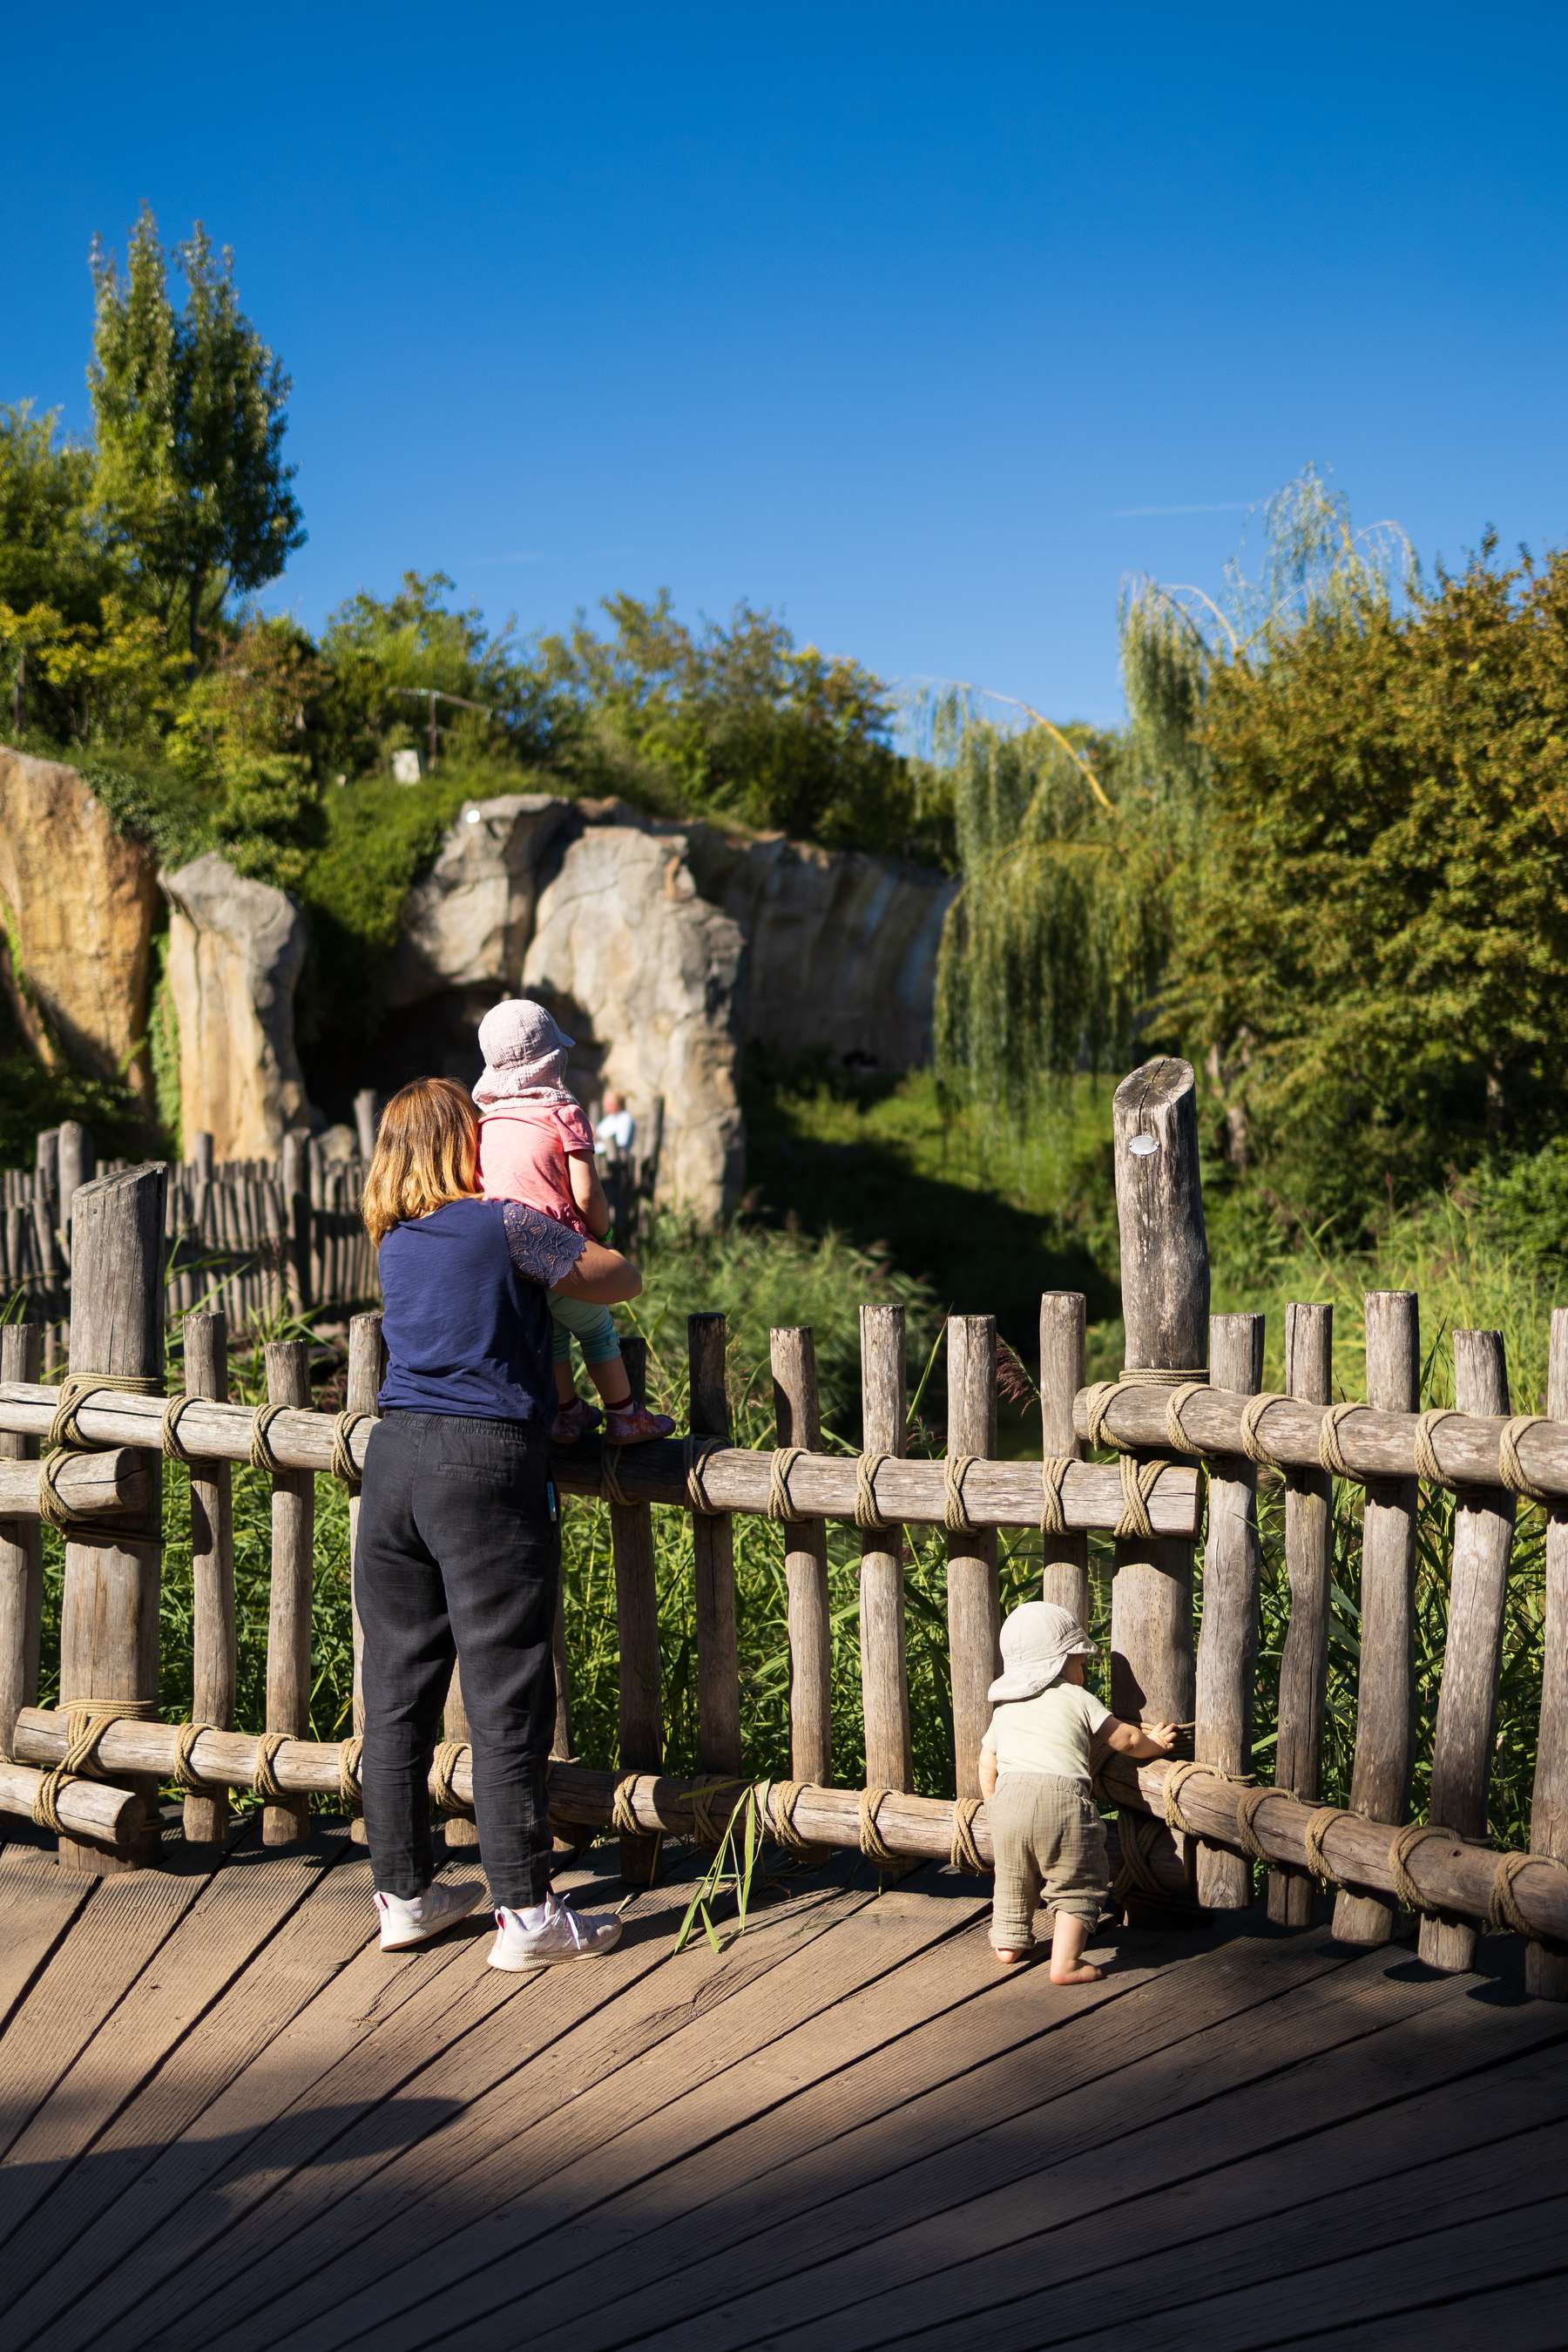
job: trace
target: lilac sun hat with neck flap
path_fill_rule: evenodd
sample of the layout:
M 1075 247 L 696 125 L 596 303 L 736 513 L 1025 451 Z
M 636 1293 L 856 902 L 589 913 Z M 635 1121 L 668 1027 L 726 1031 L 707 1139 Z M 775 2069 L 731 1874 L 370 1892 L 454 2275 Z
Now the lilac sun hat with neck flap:
M 479 1041 L 486 1066 L 473 1090 L 474 1100 L 482 1106 L 542 1088 L 559 1088 L 563 1086 L 564 1056 L 576 1041 L 565 1034 L 542 1004 L 530 999 L 503 1000 L 487 1013 L 479 1025 Z
M 1020 1604 L 1004 1622 L 999 1638 L 1005 1672 L 989 1686 L 988 1699 L 994 1704 L 1028 1699 L 1039 1695 L 1058 1678 L 1069 1656 L 1093 1654 L 1094 1646 L 1073 1613 L 1058 1604 L 1038 1601 Z

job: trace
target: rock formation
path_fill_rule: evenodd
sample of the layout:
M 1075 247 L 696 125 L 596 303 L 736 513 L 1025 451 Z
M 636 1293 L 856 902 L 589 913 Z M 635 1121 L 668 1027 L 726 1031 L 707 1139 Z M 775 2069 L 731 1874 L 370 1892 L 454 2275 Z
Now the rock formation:
M 152 947 L 158 897 L 154 865 L 140 845 L 121 837 L 104 808 L 74 769 L 0 748 L 0 900 L 5 981 L 19 1025 L 46 1067 L 63 1062 L 108 1080 L 123 1076 L 142 1103 L 151 1106 L 153 1092 L 146 1046 Z
M 656 1097 L 666 1104 L 657 1197 L 710 1222 L 736 1204 L 743 1171 L 742 1129 L 736 1087 L 736 1004 L 744 944 L 738 925 L 700 896 L 680 840 L 625 825 L 591 824 L 568 844 L 556 873 L 538 896 L 534 933 L 520 973 L 522 989 L 544 999 L 576 1039 L 585 1067 L 570 1073 L 580 1084 L 616 1087 L 644 1116 Z
M 480 990 L 487 1008 L 500 978 L 519 972 L 533 929 L 538 878 L 546 853 L 575 814 L 572 803 L 544 794 L 509 794 L 469 804 L 448 833 L 429 873 L 410 890 L 404 906 L 399 940 L 386 981 L 384 1001 L 395 1009 L 450 991 Z
M 293 995 L 305 953 L 306 931 L 301 911 L 285 893 L 270 885 L 240 877 L 218 853 L 211 852 L 161 879 L 171 910 L 167 977 L 178 1020 L 183 1129 L 188 1135 L 204 1128 L 212 1133 L 217 1160 L 276 1156 L 285 1132 L 309 1124 L 304 1084 L 294 1043 Z

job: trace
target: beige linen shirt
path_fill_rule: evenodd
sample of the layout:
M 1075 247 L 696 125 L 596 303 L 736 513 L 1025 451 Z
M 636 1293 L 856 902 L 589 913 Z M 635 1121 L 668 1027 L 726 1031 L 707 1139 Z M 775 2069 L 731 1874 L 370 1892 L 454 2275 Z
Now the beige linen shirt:
M 1088 1783 L 1090 1779 L 1090 1739 L 1102 1725 L 1112 1719 L 1109 1709 L 1089 1689 L 1060 1680 L 1030 1699 L 998 1704 L 981 1747 L 995 1756 L 999 1771 L 1045 1773 Z

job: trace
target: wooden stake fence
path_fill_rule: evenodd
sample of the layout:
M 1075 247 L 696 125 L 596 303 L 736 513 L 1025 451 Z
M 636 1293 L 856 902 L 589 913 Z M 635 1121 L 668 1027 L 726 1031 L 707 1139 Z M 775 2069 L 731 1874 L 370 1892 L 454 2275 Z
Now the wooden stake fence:
M 780 1521 L 790 1644 L 791 1780 L 756 1790 L 768 1827 L 781 1841 L 985 1865 L 990 1834 L 971 1779 L 996 1654 L 998 1529 L 1034 1529 L 1041 1591 L 1086 1609 L 1091 1533 L 1112 1540 L 1110 1683 L 1120 1713 L 1192 1723 L 1191 1759 L 1104 1769 L 1101 1793 L 1122 1812 L 1121 1899 L 1141 1914 L 1186 1898 L 1210 1909 L 1245 1906 L 1262 1863 L 1272 1916 L 1304 1926 L 1331 1885 L 1336 1932 L 1357 1943 L 1384 1940 L 1412 1908 L 1429 1965 L 1468 1969 L 1485 1924 L 1527 1935 L 1531 1990 L 1568 1999 L 1568 1313 L 1553 1317 L 1548 1412 L 1513 1415 L 1497 1334 L 1456 1334 L 1456 1409 L 1419 1413 L 1416 1300 L 1384 1292 L 1367 1299 L 1367 1402 L 1331 1402 L 1329 1310 L 1296 1306 L 1286 1321 L 1287 1396 L 1261 1394 L 1262 1318 L 1209 1315 L 1192 1072 L 1169 1060 L 1148 1065 L 1117 1090 L 1115 1136 L 1128 1368 L 1118 1381 L 1083 1387 L 1083 1300 L 1070 1293 L 1041 1302 L 1042 1466 L 994 1459 L 995 1339 L 990 1318 L 954 1318 L 947 1332 L 948 1456 L 908 1459 L 904 1331 L 897 1307 L 862 1312 L 863 1445 L 858 1458 L 822 1453 L 811 1334 L 773 1334 L 777 1450 L 730 1444 L 723 1317 L 690 1318 L 691 1438 L 605 1454 L 587 1444 L 556 1457 L 560 1489 L 608 1502 L 620 1638 L 619 1771 L 571 1761 L 565 1657 L 551 1795 L 558 1828 L 614 1827 L 628 1876 L 646 1877 L 662 1835 L 713 1837 L 747 1787 L 735 1618 L 733 1514 Z M 224 1316 L 186 1310 L 184 1398 L 161 1396 L 165 1171 L 90 1173 L 80 1141 L 58 1136 L 38 1166 L 69 1212 L 72 1389 L 41 1381 L 39 1332 L 14 1326 L 0 1343 L 0 1812 L 51 1812 L 68 1861 L 104 1869 L 145 1853 L 147 1802 L 172 1778 L 185 1789 L 187 1834 L 221 1835 L 231 1789 L 260 1791 L 268 1841 L 299 1836 L 310 1799 L 352 1795 L 352 1749 L 308 1739 L 314 1476 L 363 1467 L 380 1368 L 378 1318 L 354 1318 L 345 1416 L 311 1410 L 303 1343 L 271 1344 L 266 1410 L 227 1402 Z M 1521 1502 L 1547 1507 L 1545 1654 L 1531 1853 L 1500 1856 L 1485 1835 L 1513 1522 Z M 956 1801 L 914 1792 L 903 1606 L 904 1528 L 938 1526 L 946 1536 Z M 1431 1825 L 1405 1821 L 1415 1761 L 1412 1633 L 1418 1480 L 1456 1495 L 1449 1627 L 1433 1746 Z M 1363 1487 L 1358 1719 L 1349 1805 L 1321 1803 L 1335 1479 Z M 652 1507 L 691 1514 L 701 1780 L 665 1772 Z M 231 1727 L 236 1687 L 230 1465 L 258 1464 L 274 1482 L 266 1738 Z M 155 1720 L 159 1495 L 165 1454 L 189 1465 L 193 1510 L 194 1680 L 188 1727 Z M 1280 1672 L 1274 1785 L 1250 1779 L 1259 1607 L 1258 1480 L 1283 1472 L 1290 1620 Z M 867 1790 L 834 1787 L 827 1528 L 858 1531 Z M 38 1709 L 39 1524 L 68 1517 L 59 1711 Z M 1194 1650 L 1193 1546 L 1201 1526 L 1200 1464 L 1209 1478 L 1200 1636 Z M 438 1782 L 460 1808 L 472 1795 L 466 1748 Z M 286 1207 L 279 1223 L 298 1291 L 306 1260 Z M 309 1162 L 294 1155 L 295 1202 L 306 1197 Z M 447 1736 L 467 1731 L 455 1681 Z M 220 1189 L 198 1155 L 190 1180 Z M 35 1448 L 65 1439 L 41 1473 Z

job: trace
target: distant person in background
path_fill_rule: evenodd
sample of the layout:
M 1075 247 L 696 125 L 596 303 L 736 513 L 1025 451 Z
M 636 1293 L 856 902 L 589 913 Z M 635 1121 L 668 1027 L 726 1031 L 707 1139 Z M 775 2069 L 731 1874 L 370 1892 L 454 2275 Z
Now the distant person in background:
M 604 1097 L 602 1113 L 594 1132 L 595 1146 L 601 1150 L 612 1148 L 629 1155 L 636 1139 L 636 1121 L 623 1097 L 615 1089 L 607 1089 Z
M 525 1202 L 589 1240 L 601 1240 L 609 1230 L 610 1213 L 595 1160 L 595 1137 L 581 1105 L 563 1083 L 565 1055 L 573 1044 L 544 1006 L 529 1000 L 505 1000 L 485 1015 L 478 1035 L 485 1067 L 472 1093 L 480 1111 L 479 1165 L 486 1199 Z M 574 1338 L 605 1405 L 605 1441 L 619 1446 L 670 1435 L 675 1423 L 633 1400 L 614 1322 L 607 1309 L 560 1290 L 551 1292 L 557 1411 L 552 1433 L 555 1443 L 568 1444 L 579 1441 L 599 1415 L 577 1393 L 571 1354 Z

